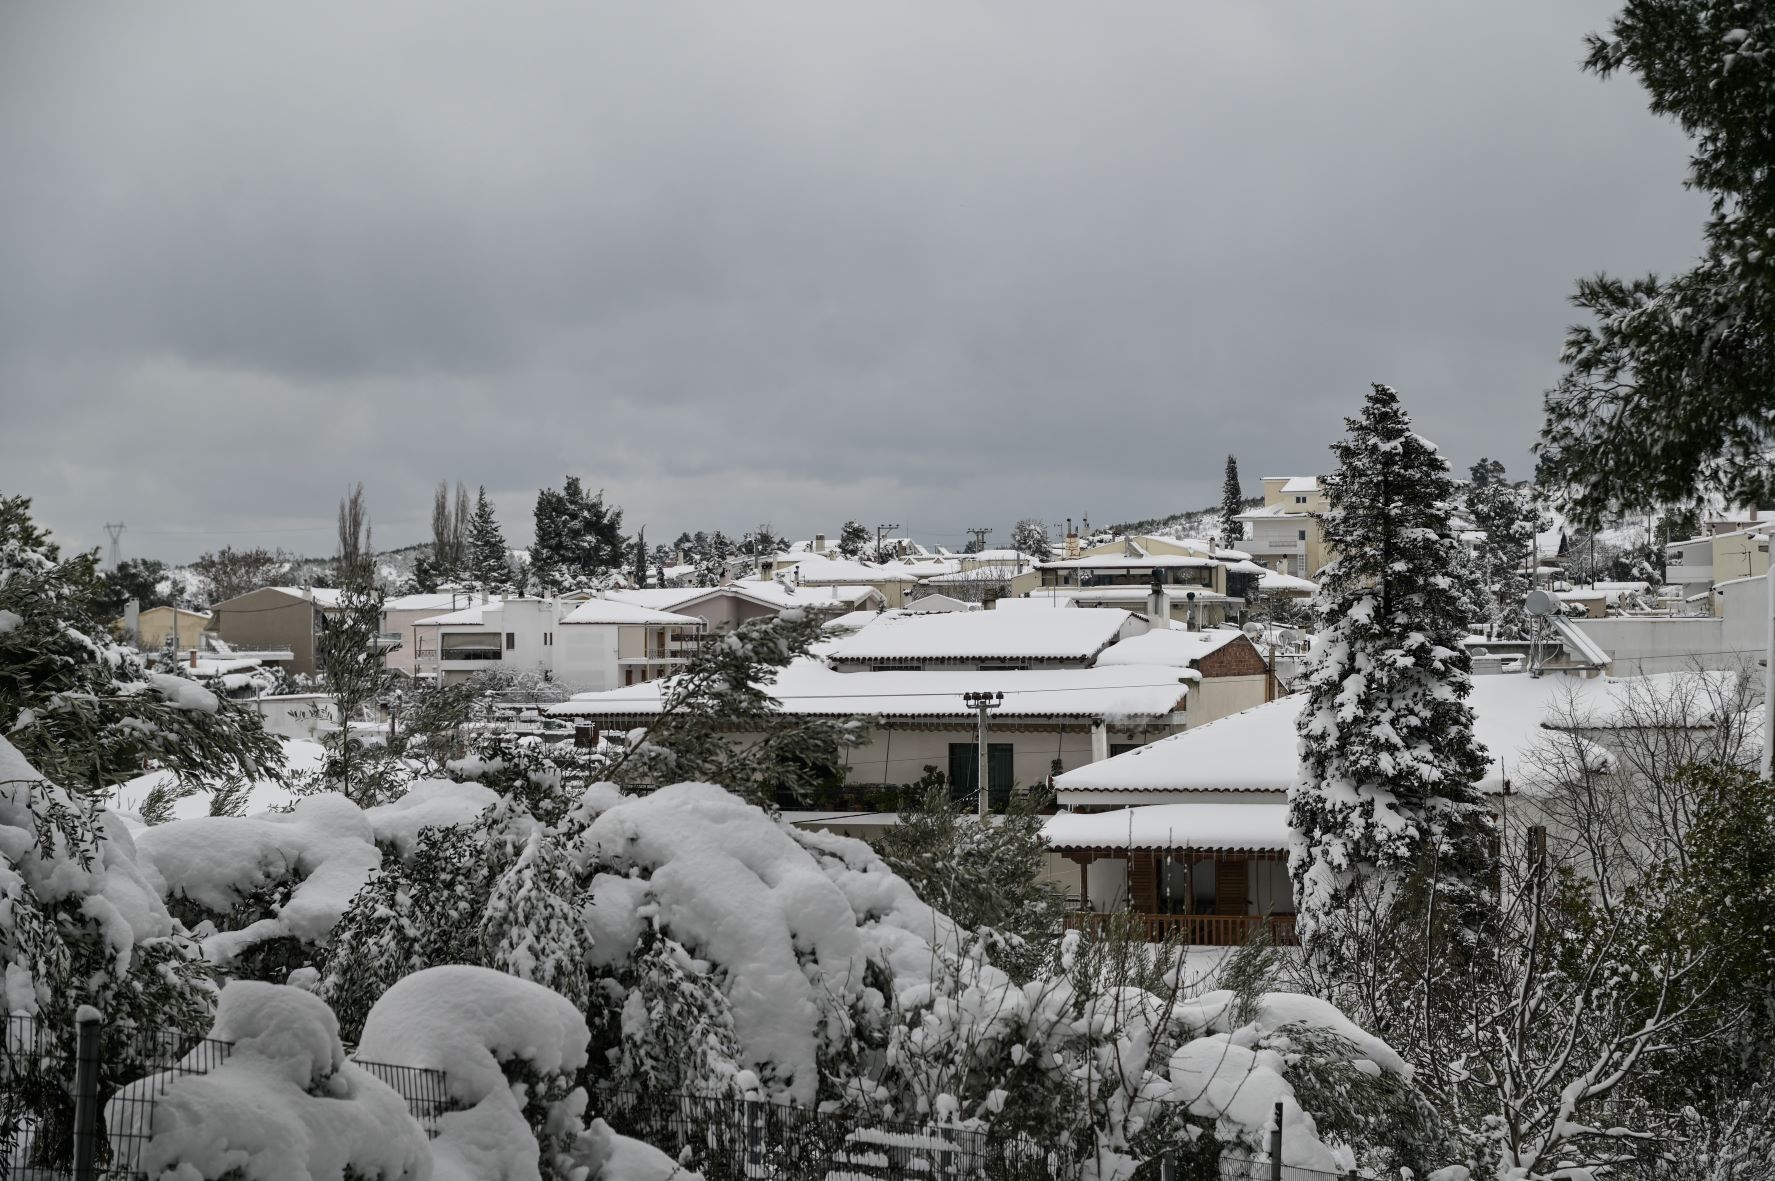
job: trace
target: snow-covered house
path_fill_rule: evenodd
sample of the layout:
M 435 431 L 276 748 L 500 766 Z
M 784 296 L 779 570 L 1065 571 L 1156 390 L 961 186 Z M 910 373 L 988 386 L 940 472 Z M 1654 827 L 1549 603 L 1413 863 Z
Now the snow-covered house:
M 1137 611 L 1149 606 L 1154 585 L 1162 587 L 1166 596 L 1165 610 L 1170 618 L 1194 627 L 1211 626 L 1237 614 L 1244 605 L 1244 586 L 1229 586 L 1229 562 L 1208 552 L 1154 552 L 1141 543 L 1152 539 L 1131 539 L 1114 547 L 1116 552 L 1103 552 L 1037 565 L 1040 585 L 1029 591 L 1031 597 L 1067 598 L 1080 607 L 1118 607 Z
M 212 618 L 209 613 L 162 605 L 138 610 L 132 620 L 128 614 L 112 622 L 112 630 L 126 639 L 132 640 L 140 651 L 152 653 L 171 649 L 182 652 L 200 647 L 200 637 Z
M 309 587 L 265 587 L 211 605 L 211 617 L 208 627 L 233 648 L 260 651 L 288 650 L 292 655 L 286 667 L 293 674 L 312 674 L 317 672 L 315 641 L 324 614 L 339 607 L 339 590 Z
M 434 639 L 436 633 L 416 626 L 425 620 L 477 604 L 481 599 L 477 593 L 465 591 L 448 591 L 387 597 L 383 605 L 381 630 L 385 642 L 385 668 L 409 676 L 416 675 L 422 657 L 421 641 Z M 436 653 L 431 651 L 428 658 L 435 665 Z
M 988 738 L 988 787 L 994 798 L 1005 798 L 1014 786 L 1043 784 L 1055 768 L 1080 765 L 1176 732 L 1187 723 L 1188 697 L 1201 674 L 1174 667 L 1136 665 L 1031 668 L 985 674 L 963 665 L 918 671 L 837 671 L 816 659 L 804 659 L 784 669 L 770 691 L 786 714 L 868 718 L 867 742 L 848 753 L 845 765 L 828 769 L 834 781 L 855 788 L 913 783 L 931 766 L 945 773 L 957 797 L 974 796 L 978 773 L 977 714 L 963 699 L 969 692 L 990 691 L 1005 695 L 992 713 Z M 548 715 L 619 730 L 649 726 L 662 709 L 661 685 L 650 683 L 599 693 L 584 693 L 548 709 Z M 754 736 L 735 731 L 737 742 Z
M 1259 565 L 1299 578 L 1312 578 L 1328 559 L 1320 520 L 1330 507 L 1322 482 L 1315 476 L 1263 477 L 1263 506 L 1238 515 L 1245 526 L 1246 537 L 1240 544 Z
M 449 683 L 464 680 L 479 672 L 540 673 L 544 678 L 587 690 L 602 690 L 657 679 L 687 664 L 707 626 L 696 616 L 658 610 L 608 596 L 594 596 L 581 601 L 546 598 L 514 597 L 481 603 L 420 621 L 414 629 L 421 634 L 419 675 Z
M 1102 921 L 1091 916 L 1126 910 L 1144 915 L 1153 938 L 1177 929 L 1194 944 L 1239 944 L 1255 925 L 1268 924 L 1287 938 L 1294 909 L 1286 878 L 1287 790 L 1299 775 L 1296 721 L 1306 698 L 1296 694 L 1222 718 L 1105 760 L 1069 770 L 1055 779 L 1057 802 L 1065 810 L 1048 820 L 1044 831 L 1051 850 L 1074 867 L 1075 927 Z M 1607 731 L 1628 725 L 1656 679 L 1499 676 L 1475 677 L 1471 697 L 1477 737 L 1491 756 L 1480 790 L 1497 801 L 1498 810 L 1535 807 L 1523 772 L 1531 750 L 1557 732 L 1573 732 L 1605 749 Z M 1711 727 L 1703 707 L 1722 694 L 1697 694 L 1693 725 Z
M 925 669 L 1007 671 L 1036 668 L 1089 667 L 1112 645 L 1148 630 L 1147 620 L 1122 610 L 1031 612 L 1003 612 L 989 610 L 886 614 L 838 644 L 827 654 L 831 666 L 840 671 L 916 671 Z
M 777 581 L 805 587 L 868 587 L 880 592 L 889 607 L 902 607 L 908 590 L 919 582 L 921 575 L 900 564 L 884 565 L 848 559 L 834 554 L 807 553 L 778 554 L 760 563 L 761 582 Z

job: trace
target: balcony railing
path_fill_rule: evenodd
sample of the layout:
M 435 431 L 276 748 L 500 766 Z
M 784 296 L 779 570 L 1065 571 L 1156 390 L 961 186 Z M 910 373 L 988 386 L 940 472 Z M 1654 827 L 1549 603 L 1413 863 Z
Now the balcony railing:
M 496 647 L 490 648 L 445 648 L 439 654 L 439 658 L 444 661 L 486 661 L 502 659 L 503 649 Z
M 1293 915 L 1184 915 L 1150 914 L 1127 915 L 1121 912 L 1085 912 L 1069 912 L 1065 917 L 1065 929 L 1099 933 L 1113 924 L 1132 922 L 1137 932 L 1150 942 L 1158 942 L 1175 937 L 1190 945 L 1203 946 L 1238 946 L 1247 942 L 1256 930 L 1268 926 L 1274 944 L 1291 946 L 1298 944 Z

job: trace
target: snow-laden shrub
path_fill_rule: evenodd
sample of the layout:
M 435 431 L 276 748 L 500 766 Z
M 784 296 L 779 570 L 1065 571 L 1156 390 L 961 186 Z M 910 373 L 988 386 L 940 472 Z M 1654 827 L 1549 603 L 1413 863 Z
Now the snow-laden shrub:
M 75 1013 L 83 1005 L 95 1006 L 112 1018 L 114 1031 L 134 1025 L 198 1032 L 207 1027 L 214 1002 L 213 974 L 166 909 L 122 822 L 49 782 L 5 740 L 0 738 L 0 1012 L 35 1017 L 57 1071 L 33 1100 L 19 1082 L 0 1088 L 0 1141 L 4 1141 L 26 1102 L 32 1102 L 41 1124 L 37 1144 L 57 1157 L 40 1163 L 57 1164 L 68 1143 Z M 132 1069 L 134 1040 L 117 1031 L 105 1041 L 105 1082 Z
M 398 1092 L 344 1058 L 334 1014 L 320 1000 L 296 988 L 241 980 L 224 988 L 211 1037 L 233 1043 L 227 1058 L 204 1074 L 163 1073 L 131 1085 L 111 1102 L 108 1127 L 146 1138 L 137 1159 L 123 1163 L 148 1176 L 193 1181 L 324 1181 L 345 1177 L 394 1181 L 425 1181 L 433 1175 L 427 1139 Z
M 138 836 L 139 851 L 167 895 L 203 933 L 203 954 L 218 965 L 232 966 L 253 949 L 280 941 L 293 945 L 292 956 L 304 963 L 329 944 L 335 927 L 354 897 L 383 862 L 381 848 L 412 849 L 422 828 L 474 818 L 494 799 L 492 792 L 474 785 L 433 781 L 416 784 L 400 801 L 364 810 L 335 793 L 303 797 L 290 810 L 249 817 L 200 817 L 153 826 Z
M 683 1174 L 665 1157 L 596 1123 L 588 1129 L 582 1121 L 588 1097 L 574 1079 L 587 1060 L 588 1033 L 583 1016 L 573 1004 L 547 988 L 497 972 L 466 965 L 430 968 L 402 979 L 370 1010 L 358 1052 L 366 1061 L 396 1062 L 442 1071 L 453 1109 L 439 1118 L 439 1135 L 433 1146 L 438 1181 L 534 1181 L 539 1178 L 635 1181 Z

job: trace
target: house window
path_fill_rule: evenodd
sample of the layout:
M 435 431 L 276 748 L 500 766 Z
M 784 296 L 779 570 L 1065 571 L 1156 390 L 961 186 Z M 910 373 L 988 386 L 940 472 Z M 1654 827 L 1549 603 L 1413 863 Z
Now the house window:
M 1146 744 L 1137 742 L 1113 743 L 1109 743 L 1109 753 L 1111 757 L 1117 756 L 1140 748 Z
M 1305 541 L 1307 537 L 1306 530 L 1303 529 L 1298 531 L 1298 540 Z
M 515 633 L 509 632 L 505 634 L 505 648 L 509 651 L 515 649 Z
M 977 792 L 978 774 L 978 743 L 950 743 L 949 748 L 949 780 L 952 799 L 959 800 L 975 796 Z M 1008 802 L 1014 781 L 1013 765 L 1014 743 L 988 743 L 988 780 L 989 802 L 1000 803 Z
M 1302 505 L 1306 504 L 1308 498 L 1304 495 L 1295 495 L 1295 503 Z

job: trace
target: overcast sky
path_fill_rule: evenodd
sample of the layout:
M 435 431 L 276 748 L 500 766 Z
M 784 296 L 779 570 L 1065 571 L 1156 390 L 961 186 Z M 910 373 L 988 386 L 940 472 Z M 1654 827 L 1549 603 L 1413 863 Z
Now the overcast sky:
M 1614 3 L 1058 2 L 447 4 L 9 5 L 0 10 L 0 491 L 26 493 L 67 544 L 100 545 L 103 521 L 125 521 L 124 554 L 185 559 L 228 542 L 331 553 L 331 516 L 348 481 L 364 481 L 380 545 L 421 540 L 437 479 L 487 485 L 512 542 L 528 542 L 535 489 L 576 472 L 662 542 L 686 528 L 832 533 L 849 516 L 957 547 L 967 526 L 1086 515 L 1099 524 L 1212 503 L 1230 451 L 1254 494 L 1259 475 L 1322 471 L 1330 443 L 1373 379 L 1395 383 L 1420 427 L 1462 469 L 1485 453 L 1525 475 L 1577 275 L 1682 268 L 1697 254 L 1702 203 L 1680 188 L 1687 146 L 1628 76 L 1603 83 L 1579 71 L 1582 33 L 1604 26 Z

